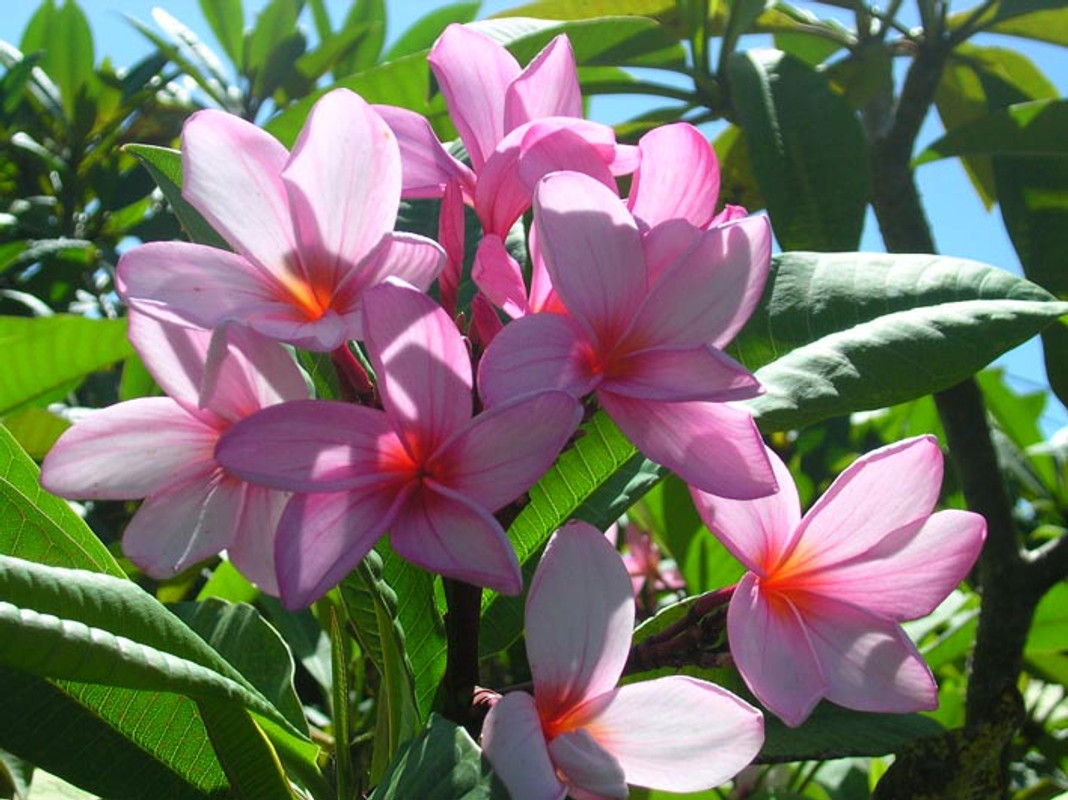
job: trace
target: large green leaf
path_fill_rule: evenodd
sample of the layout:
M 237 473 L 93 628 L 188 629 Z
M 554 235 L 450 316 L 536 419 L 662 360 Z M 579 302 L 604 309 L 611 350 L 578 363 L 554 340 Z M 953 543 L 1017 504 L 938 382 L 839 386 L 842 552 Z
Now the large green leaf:
M 867 145 L 859 121 L 846 99 L 832 91 L 825 77 L 798 59 L 780 51 L 758 50 L 734 54 L 728 59 L 727 76 L 737 121 L 745 131 L 751 165 L 767 203 L 775 235 L 784 250 L 854 251 L 859 244 L 869 192 Z
M 478 13 L 481 3 L 477 2 L 456 2 L 432 10 L 415 21 L 397 38 L 383 56 L 382 60 L 388 62 L 398 58 L 429 49 L 449 24 L 471 22 Z
M 242 0 L 199 0 L 199 7 L 216 38 L 234 64 L 240 67 L 243 63 L 244 35 L 244 21 Z
M 22 51 L 28 54 L 43 50 L 39 65 L 60 90 L 64 109 L 69 120 L 74 120 L 79 90 L 94 77 L 94 58 L 92 34 L 86 17 L 75 1 L 66 0 L 59 6 L 55 0 L 46 0 L 38 9 L 26 27 L 21 44 Z
M 130 144 L 125 149 L 137 158 L 149 172 L 170 204 L 172 209 L 191 241 L 228 250 L 229 246 L 196 209 L 181 196 L 182 176 L 181 152 L 173 149 L 148 145 Z
M 79 383 L 89 374 L 129 357 L 133 351 L 126 338 L 126 320 L 92 319 L 71 315 L 55 315 L 48 317 L 0 317 L 0 344 L 5 354 L 5 368 L 0 379 L 0 415 L 8 414 L 68 386 Z
M 67 502 L 44 491 L 39 484 L 39 470 L 6 429 L 0 426 L 0 554 L 11 555 L 45 564 L 82 568 L 123 578 L 123 571 L 107 549 Z
M 95 683 L 152 691 L 167 691 L 199 698 L 228 700 L 245 706 L 292 733 L 305 734 L 224 659 L 150 595 L 131 582 L 98 573 L 44 565 L 9 556 L 0 556 L 0 632 L 0 664 L 49 678 Z
M 509 795 L 493 774 L 478 747 L 464 729 L 436 715 L 432 715 L 427 728 L 407 745 L 394 762 L 389 772 L 371 795 L 371 800 L 505 800 Z
M 1068 44 L 1068 14 L 1062 0 L 998 0 L 985 9 L 982 15 L 973 24 L 975 29 L 1018 36 L 1063 45 Z M 957 31 L 972 17 L 974 9 L 970 9 L 948 16 L 947 27 L 951 30 Z
M 1068 157 L 1068 100 L 1038 100 L 1009 106 L 989 115 L 956 128 L 926 148 L 915 160 L 915 166 L 944 158 L 966 155 L 1011 155 Z
M 891 405 L 952 386 L 1068 312 L 1068 303 L 1057 302 L 1050 294 L 1034 284 L 996 268 L 963 259 L 917 255 L 786 253 L 773 258 L 772 271 L 762 302 L 731 349 L 756 374 L 766 393 L 747 403 L 764 432 L 801 427 L 832 416 Z

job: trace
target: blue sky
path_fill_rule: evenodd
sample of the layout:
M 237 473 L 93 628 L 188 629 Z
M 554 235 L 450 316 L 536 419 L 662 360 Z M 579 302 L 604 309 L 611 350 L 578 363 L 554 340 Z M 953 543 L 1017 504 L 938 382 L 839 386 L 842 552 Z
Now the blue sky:
M 922 166 L 917 174 L 939 252 L 989 263 L 1019 274 L 1019 263 L 996 208 L 988 213 L 982 206 L 957 160 L 945 160 Z M 152 50 L 151 44 L 127 24 L 126 14 L 151 23 L 151 7 L 161 5 L 214 46 L 214 39 L 202 18 L 197 0 L 166 0 L 158 4 L 147 0 L 80 0 L 93 29 L 97 60 L 108 54 L 117 65 L 129 65 Z M 1022 51 L 1036 63 L 1064 96 L 1068 87 L 1068 62 L 1064 49 L 1011 37 L 985 36 L 975 43 L 1008 47 Z M 1037 338 L 999 360 L 1017 389 L 1027 391 L 1047 386 Z M 615 97 L 595 100 L 590 115 L 609 124 L 627 119 L 653 103 L 646 97 Z M 37 0 L 4 0 L 4 13 L 0 21 L 0 39 L 17 44 L 27 21 L 38 6 Z M 389 38 L 393 38 L 419 16 L 446 3 L 427 0 L 388 0 Z M 1051 396 L 1043 426 L 1047 433 L 1068 425 L 1068 412 Z M 878 251 L 883 249 L 876 222 L 869 212 L 861 249 Z M 941 128 L 932 114 L 921 132 L 920 147 L 940 137 Z M 341 20 L 350 4 L 350 0 L 326 0 L 333 20 Z M 483 2 L 483 16 L 520 4 L 500 0 Z M 806 7 L 824 17 L 840 13 L 836 9 L 814 3 L 796 2 L 797 6 Z M 265 0 L 245 0 L 247 25 Z M 762 46 L 761 37 L 744 40 L 742 47 Z M 954 3 L 954 10 L 970 9 L 975 3 Z M 306 26 L 312 27 L 306 11 Z

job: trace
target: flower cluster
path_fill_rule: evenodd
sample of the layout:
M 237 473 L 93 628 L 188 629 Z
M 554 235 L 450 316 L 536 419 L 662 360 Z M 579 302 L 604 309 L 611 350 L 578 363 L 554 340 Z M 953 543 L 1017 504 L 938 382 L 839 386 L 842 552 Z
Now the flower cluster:
M 700 132 L 685 123 L 658 127 L 633 146 L 617 143 L 611 128 L 583 120 L 576 68 L 567 39 L 557 38 L 524 70 L 498 45 L 467 27 L 449 26 L 429 58 L 470 163 L 449 155 L 425 119 L 409 110 L 368 104 L 350 90 L 331 90 L 315 104 L 291 153 L 262 129 L 216 110 L 196 113 L 182 131 L 183 194 L 233 249 L 178 242 L 145 244 L 123 255 L 117 282 L 130 311 L 130 338 L 167 397 L 128 401 L 100 412 L 65 435 L 44 462 L 42 481 L 54 493 L 85 498 L 147 498 L 125 534 L 125 552 L 151 575 L 166 577 L 224 549 L 247 576 L 290 608 L 306 607 L 344 578 L 386 534 L 398 555 L 436 574 L 510 594 L 522 591 L 521 567 L 502 523 L 568 444 L 588 407 L 602 408 L 644 454 L 685 479 L 708 526 L 749 569 L 731 600 L 727 626 L 734 660 L 756 698 L 791 725 L 800 724 L 821 697 L 857 709 L 900 711 L 932 707 L 934 680 L 897 623 L 926 614 L 965 575 L 983 540 L 983 520 L 964 512 L 933 512 L 940 485 L 941 455 L 933 439 L 914 440 L 871 453 L 849 469 L 803 520 L 788 471 L 765 446 L 750 414 L 737 403 L 761 392 L 755 377 L 723 351 L 754 311 L 768 275 L 772 238 L 767 220 L 731 206 L 718 210 L 719 176 L 715 155 Z M 623 798 L 629 783 L 680 791 L 707 788 L 730 778 L 756 755 L 762 741 L 762 717 L 753 707 L 712 684 L 677 676 L 615 688 L 627 658 L 635 613 L 633 587 L 660 578 L 651 541 L 631 542 L 632 577 L 603 533 L 570 523 L 549 544 L 527 598 L 527 644 L 535 692 L 507 694 L 491 709 L 483 735 L 487 754 L 515 798 Z M 342 400 L 311 399 L 290 349 L 330 353 L 343 385 Z M 440 242 L 394 230 L 401 198 L 441 198 Z M 457 304 L 464 271 L 464 206 L 472 208 L 483 230 L 469 273 L 478 290 L 469 314 Z M 529 210 L 529 280 L 504 241 Z M 619 175 L 632 175 L 628 197 L 619 196 Z

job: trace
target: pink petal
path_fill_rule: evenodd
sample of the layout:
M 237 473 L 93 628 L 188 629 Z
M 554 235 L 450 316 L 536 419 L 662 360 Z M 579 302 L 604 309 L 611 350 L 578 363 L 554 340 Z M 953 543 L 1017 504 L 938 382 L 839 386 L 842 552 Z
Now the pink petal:
M 694 792 L 720 785 L 733 777 L 755 758 L 764 742 L 763 717 L 758 710 L 719 686 L 685 676 L 672 676 L 626 685 L 592 702 L 589 719 L 584 721 L 600 746 L 616 760 L 625 774 L 627 783 L 672 792 Z
M 186 481 L 215 466 L 212 452 L 219 434 L 218 430 L 193 416 L 169 398 L 156 397 L 131 400 L 96 411 L 67 430 L 48 453 L 42 466 L 41 483 L 48 491 L 62 496 L 89 499 L 137 499 L 161 491 L 174 484 Z
M 581 421 L 583 408 L 570 394 L 560 391 L 547 391 L 496 406 L 479 414 L 435 455 L 435 462 L 443 465 L 448 474 L 448 487 L 466 496 L 488 510 L 495 511 L 519 497 L 546 472 Z
M 220 439 L 214 455 L 230 473 L 258 484 L 291 491 L 332 492 L 361 487 L 376 486 L 397 479 L 386 471 L 384 462 L 402 447 L 385 414 L 378 410 L 340 402 L 309 400 L 271 406 L 234 425 Z
M 673 219 L 659 224 L 643 233 L 642 246 L 647 266 L 649 287 L 655 285 L 666 270 L 678 263 L 701 242 L 706 232 L 682 219 Z
M 472 381 L 470 356 L 460 333 L 452 319 L 428 296 L 409 286 L 388 282 L 367 291 L 364 312 L 365 337 L 385 409 L 396 431 L 418 436 L 425 457 L 470 419 L 472 412 Z
M 505 129 L 510 130 L 526 122 L 545 117 L 562 116 L 581 117 L 583 113 L 581 93 L 573 51 L 568 38 L 562 34 L 554 38 L 528 65 L 507 89 L 505 100 Z
M 122 255 L 118 267 L 118 281 L 120 293 L 125 301 L 136 309 L 166 322 L 210 328 L 228 319 L 247 320 L 250 315 L 271 311 L 289 311 L 290 296 L 286 287 L 271 274 L 239 255 L 201 245 L 182 242 L 154 242 L 134 248 Z
M 495 234 L 487 234 L 480 240 L 472 269 L 472 279 L 485 296 L 489 300 L 512 318 L 522 317 L 530 311 L 527 300 L 527 292 L 519 264 L 507 251 L 500 237 Z
M 616 182 L 603 157 L 603 148 L 582 136 L 585 129 L 558 119 L 548 119 L 532 123 L 524 136 L 519 161 L 519 173 L 530 194 L 539 180 L 552 172 L 565 170 L 582 173 L 596 179 L 612 191 L 616 192 Z
M 579 729 L 556 736 L 549 744 L 549 752 L 554 765 L 565 781 L 573 797 L 590 797 L 608 800 L 626 800 L 629 792 L 623 770 L 612 754 L 606 751 L 586 730 Z
M 792 603 L 781 595 L 764 593 L 754 573 L 747 573 L 737 586 L 728 609 L 727 625 L 731 655 L 745 682 L 762 704 L 793 728 L 804 721 L 827 690 L 829 678 L 823 672 L 823 661 L 818 658 L 804 621 Z
M 279 274 L 296 271 L 296 241 L 285 189 L 280 179 L 288 154 L 284 147 L 267 132 L 234 115 L 211 109 L 197 112 L 186 121 L 182 135 L 183 195 L 237 251 L 267 270 Z
M 741 365 L 720 351 L 708 346 L 699 346 L 686 349 L 663 348 L 643 350 L 624 357 L 605 377 L 601 387 L 614 393 L 640 399 L 673 402 L 699 400 L 720 402 L 745 399 L 756 396 L 761 390 L 756 378 Z
M 468 188 L 474 185 L 475 179 L 469 168 L 450 155 L 441 144 L 427 119 L 418 113 L 402 108 L 385 105 L 371 105 L 372 109 L 388 124 L 396 136 L 400 150 L 402 169 L 402 197 L 416 199 L 441 197 L 448 182 L 457 181 Z
M 500 45 L 482 34 L 461 25 L 453 24 L 447 27 L 431 50 L 428 60 L 443 94 L 451 116 L 470 156 L 473 167 L 478 172 L 505 133 L 504 116 L 504 100 L 508 87 L 520 74 L 520 67 L 513 57 Z
M 148 574 L 164 580 L 229 547 L 239 520 L 244 496 L 244 485 L 212 464 L 200 473 L 148 497 L 128 524 L 123 536 L 123 550 L 126 556 Z
M 531 226 L 528 236 L 528 253 L 531 265 L 531 275 L 529 301 L 532 312 L 538 313 L 543 312 L 566 313 L 566 310 L 555 292 L 538 243 L 536 227 Z
M 511 692 L 506 694 L 491 708 L 484 721 L 482 731 L 483 752 L 496 774 L 504 784 L 512 800 L 563 800 L 567 790 L 557 777 L 550 758 L 533 698 L 524 692 Z
M 131 308 L 128 317 L 128 338 L 152 376 L 166 394 L 196 417 L 198 411 L 205 364 L 212 336 L 210 330 L 163 322 Z
M 634 216 L 647 226 L 651 227 L 670 219 L 685 219 L 699 228 L 707 227 L 714 215 L 720 189 L 720 172 L 714 150 L 699 130 L 688 123 L 677 123 L 658 127 L 642 136 L 638 146 L 641 152 L 641 163 L 634 174 L 628 206 Z
M 522 395 L 547 389 L 562 389 L 579 398 L 593 389 L 597 378 L 590 373 L 588 354 L 590 350 L 583 331 L 568 317 L 555 314 L 528 315 L 508 325 L 494 338 L 479 364 L 478 382 L 480 394 L 487 408 Z
M 945 510 L 934 514 L 925 521 L 918 521 L 891 533 L 869 550 L 851 561 L 821 572 L 805 581 L 810 589 L 898 621 L 916 619 L 930 613 L 966 576 L 978 557 L 985 537 L 986 523 L 980 515 L 965 511 Z
M 680 347 L 709 343 L 721 348 L 729 342 L 749 317 L 762 295 L 770 264 L 770 230 L 766 217 L 753 217 L 707 231 L 679 262 L 663 271 L 641 306 L 628 337 L 646 347 L 658 345 Z
M 895 622 L 851 605 L 827 598 L 813 596 L 804 603 L 802 610 L 809 637 L 828 683 L 825 695 L 832 702 L 861 711 L 900 713 L 934 709 L 938 707 L 937 687 L 930 671 L 913 644 Z
M 296 143 L 282 176 L 295 220 L 303 278 L 315 293 L 328 293 L 345 279 L 393 228 L 401 195 L 401 161 L 395 136 L 383 120 L 356 94 L 343 88 L 327 93 L 314 105 Z
M 432 481 L 427 481 L 421 490 L 414 491 L 399 510 L 390 528 L 390 540 L 395 551 L 404 558 L 432 572 L 511 595 L 519 594 L 522 587 L 522 578 L 517 558 L 509 540 L 500 524 L 489 511 L 477 505 L 462 495 Z
M 216 339 L 221 338 L 221 359 L 216 369 L 210 371 L 201 387 L 200 404 L 227 420 L 236 421 L 251 415 L 262 408 L 289 400 L 308 399 L 309 390 L 291 354 L 278 343 L 239 326 L 231 325 L 217 328 L 215 334 Z
M 701 402 L 667 403 L 630 398 L 600 389 L 597 394 L 600 405 L 644 455 L 673 471 L 687 483 L 701 490 L 739 499 L 753 499 L 775 492 L 776 482 L 765 453 L 762 439 L 748 412 L 728 404 Z
M 445 262 L 440 276 L 439 285 L 442 306 L 450 316 L 455 317 L 457 309 L 458 293 L 463 277 L 466 243 L 465 218 L 463 191 L 459 181 L 454 180 L 447 183 L 441 202 L 438 230 L 438 238 L 445 252 Z
M 690 488 L 691 495 L 702 521 L 730 552 L 750 570 L 766 578 L 771 569 L 778 564 L 791 543 L 801 518 L 800 503 L 796 487 L 788 468 L 774 452 L 767 448 L 766 452 L 778 486 L 778 492 L 752 500 L 729 499 Z
M 617 196 L 594 178 L 576 173 L 553 173 L 542 180 L 535 195 L 535 224 L 538 229 L 538 242 L 555 290 L 571 314 L 578 316 L 591 328 L 601 346 L 613 346 L 631 322 L 646 293 L 646 275 L 637 226 Z
M 281 599 L 287 609 L 294 610 L 308 606 L 344 578 L 368 553 L 395 517 L 396 507 L 404 501 L 405 492 L 371 490 L 336 493 L 295 495 L 286 506 L 278 526 L 274 553 Z
M 943 460 L 937 440 L 931 435 L 901 441 L 867 453 L 844 470 L 803 518 L 796 536 L 796 551 L 792 557 L 795 569 L 821 570 L 841 564 L 868 551 L 897 529 L 928 517 L 933 510 L 941 491 Z
M 275 545 L 275 534 L 283 511 L 290 497 L 289 493 L 267 489 L 245 483 L 244 501 L 232 541 L 228 547 L 228 553 L 232 562 L 243 575 L 258 586 L 262 591 L 273 596 L 279 596 L 279 590 L 274 557 Z
M 446 254 L 438 243 L 419 235 L 401 232 L 391 232 L 384 235 L 379 244 L 357 269 L 350 270 L 336 287 L 334 305 L 339 310 L 357 312 L 358 325 L 350 331 L 346 339 L 363 339 L 362 309 L 363 293 L 370 288 L 384 282 L 391 277 L 399 279 L 424 292 L 440 274 L 446 259 Z
M 548 724 L 571 712 L 582 703 L 614 688 L 628 656 L 635 611 L 630 579 L 617 552 L 600 531 L 586 523 L 574 521 L 567 524 L 550 539 L 530 587 L 526 604 L 527 653 L 533 679 L 538 709 L 543 721 Z

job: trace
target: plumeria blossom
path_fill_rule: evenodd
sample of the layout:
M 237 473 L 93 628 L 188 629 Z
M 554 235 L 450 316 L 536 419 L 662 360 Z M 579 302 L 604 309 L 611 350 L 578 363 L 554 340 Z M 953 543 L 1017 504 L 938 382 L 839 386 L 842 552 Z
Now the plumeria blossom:
M 533 696 L 519 691 L 506 694 L 490 709 L 481 734 L 485 755 L 514 800 L 560 800 L 567 794 L 580 800 L 626 799 L 629 784 L 676 792 L 702 791 L 726 781 L 753 760 L 763 743 L 763 718 L 757 710 L 717 685 L 683 676 L 669 676 L 616 688 L 628 656 L 635 613 L 630 580 L 616 551 L 600 531 L 585 523 L 571 522 L 554 534 L 535 573 L 526 602 L 526 649 L 533 679 Z
M 624 565 L 631 579 L 633 592 L 636 598 L 641 599 L 644 592 L 656 593 L 666 591 L 676 591 L 686 587 L 679 570 L 672 564 L 664 563 L 660 549 L 649 533 L 633 522 L 629 522 L 625 525 L 624 540 L 627 550 L 621 555 Z M 613 544 L 617 544 L 619 525 L 612 525 L 606 533 L 606 537 Z
M 119 291 L 131 306 L 162 319 L 211 328 L 232 320 L 265 335 L 309 350 L 331 351 L 349 339 L 362 339 L 361 307 L 364 291 L 393 275 L 425 290 L 440 272 L 445 257 L 440 245 L 420 236 L 393 232 L 402 190 L 400 152 L 396 138 L 386 123 L 357 95 L 341 88 L 324 95 L 312 109 L 291 154 L 267 132 L 238 117 L 215 110 L 197 111 L 186 124 L 182 133 L 183 195 L 233 247 L 234 252 L 185 242 L 149 243 L 128 252 L 119 260 Z
M 97 411 L 65 432 L 43 461 L 41 480 L 46 489 L 64 497 L 109 500 L 146 498 L 124 531 L 123 550 L 129 558 L 151 576 L 166 578 L 226 548 L 236 567 L 265 591 L 277 595 L 273 553 L 273 533 L 289 494 L 248 484 L 225 470 L 213 454 L 220 436 L 236 422 L 270 405 L 308 397 L 307 387 L 291 356 L 279 345 L 240 328 L 226 331 L 222 352 L 212 354 L 213 365 L 208 367 L 211 332 L 169 325 L 131 311 L 128 336 L 154 378 L 170 397 L 137 398 Z
M 501 290 L 510 291 L 521 278 L 520 267 L 503 246 L 511 227 L 529 207 L 534 186 L 547 172 L 565 169 L 587 172 L 613 187 L 615 175 L 631 173 L 637 165 L 637 148 L 617 144 L 611 127 L 582 119 L 582 99 L 571 44 L 565 36 L 555 37 L 524 69 L 504 47 L 468 26 L 452 24 L 438 38 L 428 59 L 471 162 L 471 168 L 455 158 L 441 145 L 426 118 L 405 109 L 375 106 L 398 135 L 404 160 L 404 197 L 416 198 L 442 197 L 442 240 L 451 263 L 441 281 L 454 291 L 463 259 L 463 207 L 465 202 L 474 208 L 483 228 L 472 276 L 480 288 L 510 314 L 513 310 Z
M 580 421 L 581 407 L 568 393 L 553 390 L 531 393 L 472 417 L 472 371 L 465 343 L 452 320 L 434 301 L 414 288 L 391 280 L 368 291 L 363 332 L 385 410 L 328 401 L 293 403 L 267 409 L 232 429 L 217 448 L 220 461 L 236 474 L 259 483 L 303 493 L 292 498 L 279 523 L 275 553 L 283 602 L 292 609 L 310 604 L 349 572 L 388 529 L 394 550 L 408 560 L 440 574 L 515 595 L 521 588 L 520 568 L 508 538 L 493 513 L 524 493 L 549 467 Z
M 936 438 L 924 436 L 892 444 L 866 454 L 848 467 L 802 518 L 797 492 L 786 466 L 769 452 L 778 479 L 779 493 L 745 504 L 692 489 L 692 494 L 703 521 L 749 570 L 735 589 L 728 611 L 727 628 L 731 652 L 737 667 L 758 699 L 791 726 L 800 725 L 821 698 L 862 711 L 906 712 L 937 707 L 937 689 L 932 674 L 898 623 L 928 615 L 966 575 L 978 556 L 985 536 L 985 520 L 977 514 L 953 509 L 933 513 L 941 489 L 943 460 Z
M 479 388 L 488 408 L 537 388 L 558 387 L 581 397 L 595 392 L 598 403 L 646 456 L 668 467 L 690 484 L 738 498 L 760 497 L 774 491 L 775 480 L 751 414 L 726 402 L 753 397 L 761 391 L 755 377 L 721 351 L 748 318 L 761 294 L 770 264 L 770 231 L 765 217 L 747 218 L 703 231 L 685 222 L 659 225 L 644 236 L 622 200 L 600 182 L 578 172 L 553 173 L 540 182 L 534 199 L 534 226 L 552 284 L 567 314 L 534 314 L 514 321 L 497 334 L 480 363 Z

